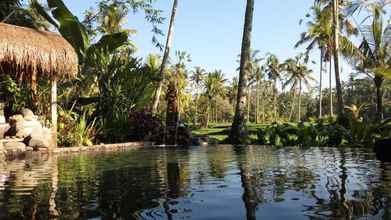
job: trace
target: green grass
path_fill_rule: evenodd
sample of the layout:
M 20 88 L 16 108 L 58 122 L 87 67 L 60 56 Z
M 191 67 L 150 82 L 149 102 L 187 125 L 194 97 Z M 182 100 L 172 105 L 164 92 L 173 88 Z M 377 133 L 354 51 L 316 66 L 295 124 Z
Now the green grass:
M 211 138 L 215 139 L 221 142 L 227 138 L 228 137 L 231 124 L 225 124 L 211 124 L 209 128 L 202 128 L 194 130 L 192 131 L 193 135 L 198 136 L 207 136 Z M 249 136 L 249 137 L 252 141 L 257 139 L 257 134 L 256 134 L 258 129 L 263 127 L 266 125 L 260 124 L 248 124 Z

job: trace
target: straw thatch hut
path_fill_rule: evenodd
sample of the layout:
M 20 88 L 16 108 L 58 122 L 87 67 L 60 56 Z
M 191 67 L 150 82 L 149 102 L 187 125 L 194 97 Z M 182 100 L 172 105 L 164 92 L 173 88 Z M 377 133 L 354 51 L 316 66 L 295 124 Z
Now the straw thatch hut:
M 0 74 L 9 74 L 19 80 L 30 80 L 32 89 L 33 97 L 36 92 L 37 79 L 41 78 L 52 81 L 52 97 L 51 104 L 53 137 L 55 138 L 57 133 L 57 105 L 56 101 L 57 95 L 57 79 L 68 79 L 76 77 L 78 69 L 78 59 L 77 54 L 72 46 L 63 38 L 59 35 L 54 33 L 6 24 L 0 22 Z

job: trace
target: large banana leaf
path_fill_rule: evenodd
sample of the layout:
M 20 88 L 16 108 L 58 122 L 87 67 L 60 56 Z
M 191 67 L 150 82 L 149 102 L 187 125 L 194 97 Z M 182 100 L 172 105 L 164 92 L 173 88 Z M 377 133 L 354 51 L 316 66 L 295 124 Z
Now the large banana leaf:
M 92 45 L 88 48 L 87 54 L 91 54 L 95 51 L 103 51 L 108 53 L 112 53 L 113 52 L 120 47 L 126 45 L 128 42 L 128 34 L 125 30 L 124 32 L 120 32 L 112 34 L 109 34 L 102 36 L 100 40 L 96 43 Z
M 83 60 L 86 51 L 89 45 L 89 38 L 86 31 L 85 27 L 81 24 L 77 17 L 73 15 L 63 2 L 62 0 L 47 0 L 47 3 L 52 15 L 51 17 L 42 6 L 36 1 L 33 2 L 32 6 L 35 7 L 36 11 L 49 22 L 56 27 L 63 37 L 74 47 L 78 54 L 80 60 Z

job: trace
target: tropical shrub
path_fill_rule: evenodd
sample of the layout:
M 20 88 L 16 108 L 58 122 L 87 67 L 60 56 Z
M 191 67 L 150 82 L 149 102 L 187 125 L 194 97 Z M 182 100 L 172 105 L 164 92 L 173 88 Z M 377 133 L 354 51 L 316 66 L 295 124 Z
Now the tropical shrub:
M 157 117 L 148 112 L 141 111 L 137 111 L 129 114 L 129 121 L 128 121 L 130 140 L 135 141 L 144 141 L 142 140 L 162 142 L 164 131 L 164 126 L 160 118 Z
M 58 135 L 58 145 L 64 147 L 70 147 L 83 145 L 86 146 L 92 146 L 99 131 L 96 125 L 96 121 L 95 119 L 88 123 L 87 116 L 87 111 L 80 115 L 75 112 L 71 110 L 66 110 L 60 109 L 59 112 Z
M 341 146 L 346 145 L 352 142 L 351 134 L 347 129 L 335 123 L 330 123 L 324 124 L 324 121 L 314 122 L 290 123 L 284 123 L 282 124 L 274 123 L 271 125 L 259 129 L 257 134 L 258 138 L 257 144 L 265 145 L 282 146 Z

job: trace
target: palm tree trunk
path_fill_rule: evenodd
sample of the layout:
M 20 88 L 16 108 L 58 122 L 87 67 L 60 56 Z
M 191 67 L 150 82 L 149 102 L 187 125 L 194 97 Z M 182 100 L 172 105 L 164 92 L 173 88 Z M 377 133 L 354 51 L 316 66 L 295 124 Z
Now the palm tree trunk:
M 299 86 L 299 90 L 298 105 L 298 120 L 300 123 L 301 119 L 301 103 L 302 87 L 302 81 L 300 78 Z
M 333 3 L 333 13 L 334 33 L 333 52 L 334 62 L 335 78 L 336 82 L 337 110 L 338 118 L 343 120 L 344 116 L 344 103 L 342 93 L 342 88 L 340 76 L 339 55 L 339 0 L 334 0 Z
M 292 119 L 295 106 L 296 93 L 296 89 L 294 89 L 293 92 L 292 97 L 292 101 L 291 110 L 289 116 L 289 121 L 293 120 Z
M 215 122 L 217 125 L 218 121 L 218 117 L 217 104 L 217 99 L 215 99 L 215 104 L 214 102 L 215 109 L 214 107 L 215 115 Z
M 166 121 L 166 132 L 165 137 L 166 143 L 164 144 L 171 145 L 176 145 L 177 141 L 177 135 L 179 120 L 179 101 L 178 96 L 179 98 L 178 88 L 176 84 L 175 83 L 171 83 L 168 85 L 166 97 L 167 95 L 167 100 Z
M 198 123 L 198 105 L 199 97 L 197 93 L 195 100 L 195 110 L 194 123 L 196 127 Z
M 274 120 L 276 123 L 277 119 L 277 93 L 276 82 L 277 84 L 276 80 L 274 80 L 273 87 L 273 105 L 274 111 L 273 109 L 274 115 Z
M 164 73 L 168 60 L 172 43 L 173 31 L 176 13 L 177 12 L 178 0 L 174 0 L 169 27 L 166 44 L 165 49 L 159 74 L 161 78 L 159 82 L 159 84 L 155 94 L 152 108 L 152 112 L 156 114 L 157 110 L 159 103 L 162 89 L 164 81 Z
M 250 124 L 251 122 L 250 116 L 251 106 L 251 87 L 249 87 L 248 97 L 248 101 L 247 105 L 248 103 L 247 112 L 247 119 Z
M 382 121 L 383 119 L 383 94 L 382 85 L 384 81 L 384 77 L 382 76 L 378 76 L 377 74 L 374 79 L 376 90 L 376 95 L 377 101 L 376 99 L 377 105 L 376 104 L 377 110 L 377 118 L 376 118 L 378 122 Z
M 322 91 L 323 75 L 323 64 L 324 52 L 323 48 L 321 48 L 320 63 L 320 73 L 319 78 L 320 76 L 319 87 L 319 118 L 322 118 L 323 113 L 322 110 L 322 106 L 323 96 Z
M 258 116 L 259 118 L 259 90 L 260 84 L 259 80 L 256 84 L 256 95 L 255 110 L 255 123 L 258 124 L 259 120 Z
M 265 123 L 265 94 L 266 88 L 263 88 L 262 91 L 262 100 L 261 104 L 262 118 L 262 123 Z M 267 86 L 267 84 L 264 85 Z
M 333 102 L 333 98 L 332 81 L 332 62 L 330 58 L 329 63 L 329 91 L 330 89 L 329 94 L 329 98 L 330 104 L 329 102 L 330 107 L 329 105 L 330 111 L 330 117 L 333 117 L 334 116 L 334 112 L 333 107 L 334 106 Z
M 206 118 L 205 127 L 208 128 L 209 126 L 210 115 L 211 107 L 210 109 L 211 105 L 210 107 L 211 103 L 211 101 L 209 98 L 208 100 L 206 112 Z
M 246 124 L 245 112 L 246 108 L 246 95 L 246 90 L 248 78 L 248 74 L 247 67 L 250 60 L 251 46 L 251 36 L 253 24 L 254 0 L 247 0 L 244 27 L 242 43 L 241 54 L 240 69 L 238 87 L 237 99 L 234 118 L 230 135 L 230 139 L 233 144 L 240 144 L 241 140 L 241 136 Z

